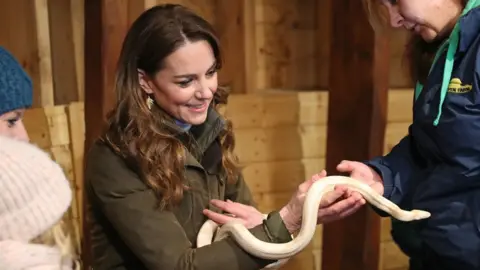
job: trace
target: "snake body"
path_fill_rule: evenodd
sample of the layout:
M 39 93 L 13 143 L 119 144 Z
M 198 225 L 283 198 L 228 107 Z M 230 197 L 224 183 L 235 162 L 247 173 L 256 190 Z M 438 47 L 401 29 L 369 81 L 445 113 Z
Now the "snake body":
M 252 234 L 241 222 L 234 220 L 227 223 L 219 227 L 212 220 L 207 220 L 202 227 L 197 237 L 197 246 L 201 247 L 229 236 L 233 237 L 238 244 L 247 252 L 259 258 L 274 260 L 281 260 L 276 263 L 266 267 L 269 268 L 278 267 L 283 264 L 291 257 L 297 254 L 301 251 L 309 244 L 313 237 L 317 226 L 317 215 L 320 203 L 324 194 L 334 189 L 335 185 L 342 185 L 361 194 L 367 202 L 397 219 L 406 222 L 430 218 L 430 213 L 426 211 L 415 209 L 408 211 L 402 209 L 395 204 L 376 192 L 369 186 L 358 180 L 345 176 L 339 176 L 338 175 L 325 177 L 313 183 L 306 195 L 303 208 L 301 227 L 297 236 L 287 243 L 273 243 L 261 241 Z

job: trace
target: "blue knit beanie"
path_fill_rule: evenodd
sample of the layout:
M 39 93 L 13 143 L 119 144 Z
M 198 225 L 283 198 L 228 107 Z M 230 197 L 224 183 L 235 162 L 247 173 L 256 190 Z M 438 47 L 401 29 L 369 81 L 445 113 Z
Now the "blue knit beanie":
M 33 91 L 31 79 L 11 53 L 10 53 L 4 48 L 0 46 L 0 115 L 14 110 L 31 107 L 33 98 Z

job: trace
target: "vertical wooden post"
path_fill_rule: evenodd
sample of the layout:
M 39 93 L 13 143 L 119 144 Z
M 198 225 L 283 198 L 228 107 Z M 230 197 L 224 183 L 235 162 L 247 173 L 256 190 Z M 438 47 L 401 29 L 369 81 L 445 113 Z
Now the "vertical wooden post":
M 341 16 L 332 16 L 331 27 L 331 46 L 329 78 L 329 94 L 326 169 L 329 174 L 336 173 L 336 165 L 343 159 L 362 161 L 383 154 L 384 138 L 386 122 L 389 66 L 388 39 L 375 34 L 371 28 L 365 15 L 361 1 L 335 0 L 331 2 L 331 14 L 341 14 Z M 377 270 L 379 258 L 380 219 L 367 205 L 355 214 L 343 220 L 330 224 L 324 224 L 323 237 L 322 270 Z
M 87 153 L 90 147 L 100 134 L 104 124 L 104 120 L 107 113 L 113 106 L 116 99 L 113 88 L 115 67 L 121 48 L 123 39 L 127 31 L 128 23 L 128 0 L 85 0 L 85 98 L 85 153 Z M 90 241 L 88 231 L 89 230 L 87 221 L 88 217 L 85 213 L 88 204 L 87 200 L 84 196 L 84 213 L 83 235 L 84 242 L 82 246 L 82 259 L 84 263 L 84 269 L 90 269 Z
M 139 14 L 138 12 L 144 9 L 145 5 L 143 1 L 133 0 L 85 0 L 85 102 L 85 153 L 87 153 L 90 147 L 100 134 L 104 126 L 105 115 L 112 109 L 116 101 L 116 96 L 114 90 L 114 83 L 116 66 L 124 38 L 132 22 Z M 85 213 L 88 202 L 85 197 L 83 200 L 84 206 L 84 220 L 83 226 L 84 230 L 83 237 L 84 241 L 82 250 L 84 265 L 84 269 L 89 269 L 90 264 L 90 243 L 88 235 L 88 226 L 87 221 L 88 217 Z
M 219 74 L 219 81 L 220 85 L 225 85 L 231 88 L 232 93 L 248 93 L 256 91 L 256 61 L 255 14 L 255 0 L 221 0 L 216 2 L 216 11 L 215 27 L 218 32 L 221 45 L 223 49 L 223 67 Z
M 77 65 L 76 60 L 82 60 L 76 58 L 75 46 L 73 36 L 75 34 L 73 26 L 73 15 L 71 5 L 74 2 L 62 0 L 49 0 L 48 4 L 50 35 L 53 75 L 53 81 L 55 105 L 66 105 L 79 100 L 79 92 L 77 80 Z

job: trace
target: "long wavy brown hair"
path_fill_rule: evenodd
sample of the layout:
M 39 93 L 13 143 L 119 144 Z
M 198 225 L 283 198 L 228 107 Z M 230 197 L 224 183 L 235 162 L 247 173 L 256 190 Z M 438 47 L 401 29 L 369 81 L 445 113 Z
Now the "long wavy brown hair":
M 417 82 L 424 84 L 427 78 L 436 53 L 440 46 L 447 37 L 449 33 L 441 38 L 428 42 L 424 40 L 419 36 L 412 33 L 409 35 L 404 54 L 404 63 L 413 85 Z M 376 31 L 384 31 L 389 24 L 388 13 L 379 0 L 362 0 L 367 13 L 367 15 L 371 24 Z M 460 0 L 464 8 L 469 0 Z
M 139 82 L 139 69 L 149 76 L 153 76 L 162 69 L 164 59 L 180 47 L 188 42 L 207 41 L 213 49 L 218 71 L 221 67 L 221 49 L 214 30 L 208 22 L 184 6 L 171 4 L 163 4 L 151 8 L 143 12 L 133 23 L 124 40 L 116 71 L 115 88 L 117 95 L 116 106 L 108 115 L 108 122 L 106 131 L 102 139 L 124 158 L 135 161 L 135 166 L 148 186 L 153 189 L 159 200 L 159 207 L 163 209 L 177 205 L 181 200 L 188 185 L 184 178 L 186 151 L 192 151 L 191 146 L 179 140 L 178 131 L 172 127 L 173 118 L 156 105 L 149 109 L 146 102 L 148 96 L 142 89 Z M 237 159 L 233 153 L 235 142 L 231 122 L 226 119 L 226 124 L 220 135 L 220 142 L 222 150 L 222 163 L 227 176 L 227 181 L 231 183 L 236 181 L 238 172 Z M 227 102 L 228 93 L 220 86 L 215 94 L 212 104 L 214 110 L 218 111 L 218 106 Z

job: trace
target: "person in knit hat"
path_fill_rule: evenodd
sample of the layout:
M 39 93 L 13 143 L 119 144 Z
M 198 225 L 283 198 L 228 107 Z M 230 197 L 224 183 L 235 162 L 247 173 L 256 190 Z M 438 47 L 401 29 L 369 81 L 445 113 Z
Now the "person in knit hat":
M 71 204 L 72 194 L 68 181 L 61 167 L 45 152 L 33 144 L 4 136 L 0 136 L 0 269 L 4 270 L 37 269 L 49 270 L 70 269 L 75 268 L 72 251 L 72 246 L 61 222 L 64 214 Z
M 25 128 L 22 121 L 24 110 L 31 107 L 33 98 L 33 91 L 31 79 L 11 53 L 4 48 L 0 46 L 0 135 L 11 137 L 21 140 L 27 141 L 29 139 Z

